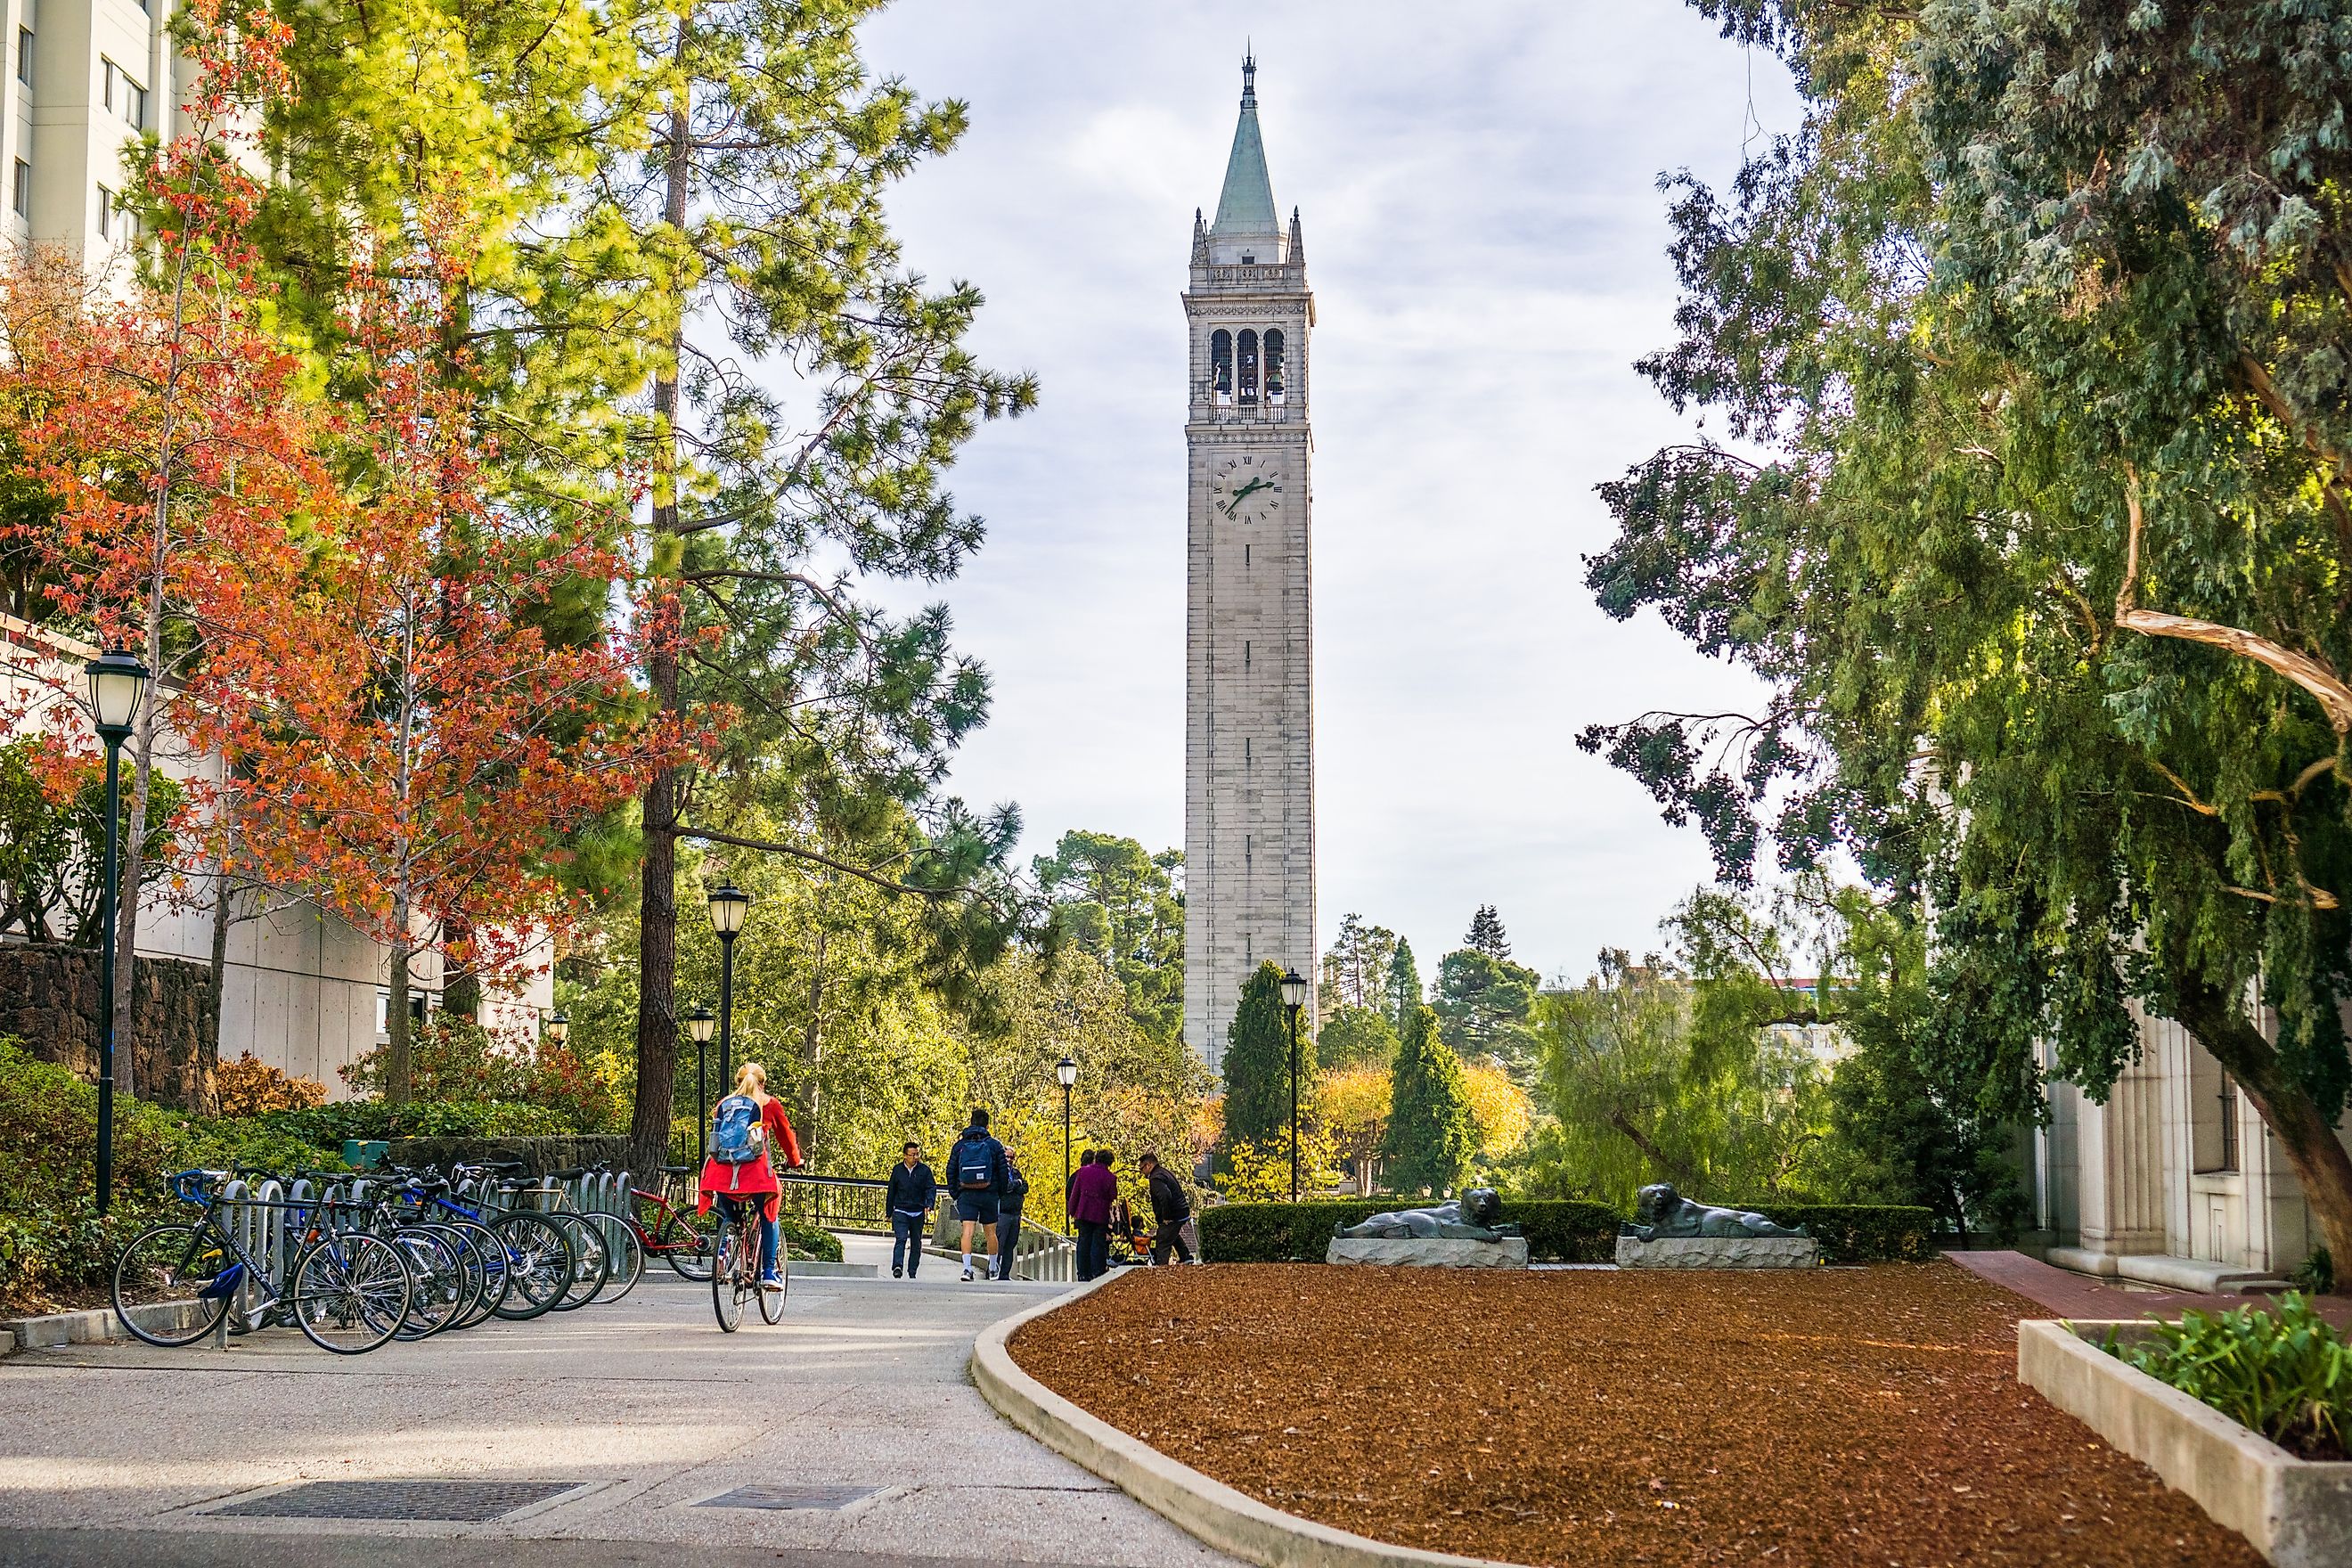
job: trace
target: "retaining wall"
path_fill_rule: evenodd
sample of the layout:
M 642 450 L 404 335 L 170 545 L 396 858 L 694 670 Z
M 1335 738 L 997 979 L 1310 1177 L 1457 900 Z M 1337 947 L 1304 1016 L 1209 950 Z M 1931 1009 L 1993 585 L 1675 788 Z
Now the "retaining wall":
M 134 1091 L 139 1097 L 185 1110 L 208 1111 L 215 1103 L 215 1037 L 207 1003 L 208 967 L 183 960 L 141 955 L 134 964 L 129 1015 L 118 1035 L 118 1047 L 132 1051 Z M 0 942 L 0 1035 L 16 1035 L 36 1058 L 62 1066 L 94 1083 L 100 1062 L 102 954 L 93 948 Z

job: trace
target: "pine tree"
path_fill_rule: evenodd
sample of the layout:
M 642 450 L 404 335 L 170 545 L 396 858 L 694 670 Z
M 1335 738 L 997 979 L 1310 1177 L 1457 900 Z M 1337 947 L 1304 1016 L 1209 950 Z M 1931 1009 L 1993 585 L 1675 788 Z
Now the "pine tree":
M 1511 948 L 1496 907 L 1486 903 L 1476 910 L 1465 939 L 1465 946 L 1499 962 L 1510 958 Z
M 1224 1133 L 1227 1143 L 1247 1142 L 1265 1148 L 1279 1141 L 1286 1150 L 1291 1102 L 1289 1021 L 1279 993 L 1283 971 L 1270 961 L 1261 963 L 1243 984 L 1240 1002 L 1229 1029 L 1229 1047 L 1222 1064 L 1225 1081 Z M 1301 1054 L 1309 1047 L 1302 1037 Z
M 1390 962 L 1384 992 L 1383 1005 L 1392 1026 L 1401 1040 L 1410 1021 L 1411 1011 L 1423 1004 L 1424 998 L 1414 956 L 1408 942 L 1400 936 Z
M 1458 1188 L 1469 1171 L 1478 1141 L 1465 1068 L 1459 1056 L 1439 1037 L 1435 1012 L 1425 1005 L 1416 1005 L 1411 1015 L 1391 1076 L 1391 1112 L 1382 1148 L 1382 1162 L 1391 1186 L 1404 1192 L 1444 1192 Z

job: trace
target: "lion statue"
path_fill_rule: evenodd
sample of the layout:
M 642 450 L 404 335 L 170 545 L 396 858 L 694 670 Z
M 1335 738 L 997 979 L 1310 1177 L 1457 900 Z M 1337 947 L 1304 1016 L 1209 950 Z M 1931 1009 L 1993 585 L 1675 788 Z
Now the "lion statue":
M 1380 1239 L 1437 1238 L 1495 1240 L 1518 1233 L 1517 1225 L 1497 1226 L 1501 1202 L 1496 1190 L 1477 1187 L 1465 1192 L 1461 1198 L 1429 1207 L 1377 1214 L 1354 1226 L 1335 1226 L 1334 1237 Z
M 1707 1205 L 1682 1197 L 1671 1184 L 1658 1183 L 1639 1189 L 1633 1222 L 1623 1226 L 1622 1233 L 1641 1241 L 1706 1237 L 1807 1237 L 1809 1233 L 1804 1226 L 1782 1227 L 1759 1214 Z

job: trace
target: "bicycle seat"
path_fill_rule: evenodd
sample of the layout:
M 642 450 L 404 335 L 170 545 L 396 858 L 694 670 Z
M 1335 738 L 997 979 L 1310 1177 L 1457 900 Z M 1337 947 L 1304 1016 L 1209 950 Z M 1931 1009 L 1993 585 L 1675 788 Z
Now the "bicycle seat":
M 560 1182 L 576 1180 L 584 1177 L 590 1173 L 586 1168 L 572 1168 L 543 1173 L 544 1178 Z
M 692 1164 L 666 1164 L 658 1168 L 662 1173 L 673 1175 L 685 1175 L 696 1173 L 699 1167 Z
M 473 1168 L 487 1170 L 499 1170 L 515 1172 L 521 1172 L 527 1169 L 525 1163 L 520 1160 L 503 1159 L 485 1159 L 467 1163 Z

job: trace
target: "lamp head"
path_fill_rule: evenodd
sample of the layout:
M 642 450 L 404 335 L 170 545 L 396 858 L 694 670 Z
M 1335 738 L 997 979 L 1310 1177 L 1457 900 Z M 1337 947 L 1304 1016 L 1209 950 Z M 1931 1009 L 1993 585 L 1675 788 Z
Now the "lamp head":
M 1286 1007 L 1295 1010 L 1304 1004 L 1307 992 L 1307 982 L 1293 969 L 1286 973 L 1280 982 L 1281 999 Z
M 720 938 L 731 938 L 742 929 L 751 901 L 750 895 L 734 886 L 730 881 L 712 889 L 707 897 L 713 930 Z
M 707 1005 L 698 1005 L 685 1018 L 688 1035 L 698 1045 L 708 1044 L 714 1033 L 717 1020 Z
M 152 675 L 138 658 L 127 650 L 116 649 L 105 652 L 85 667 L 91 709 L 100 735 L 118 742 L 130 732 Z
M 568 1034 L 568 1016 L 559 1008 L 546 1019 L 544 1028 L 545 1038 L 551 1044 L 561 1046 L 565 1043 Z
M 1055 1070 L 1057 1080 L 1065 1089 L 1072 1089 L 1077 1076 L 1077 1065 L 1069 1056 L 1065 1055 L 1056 1065 Z

